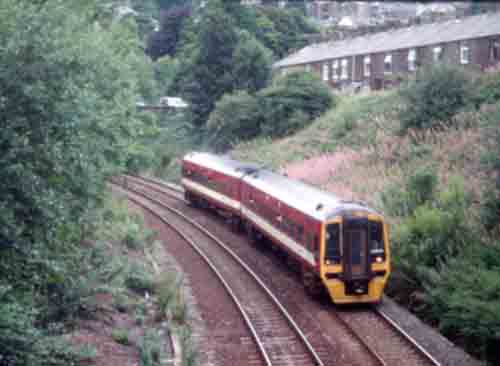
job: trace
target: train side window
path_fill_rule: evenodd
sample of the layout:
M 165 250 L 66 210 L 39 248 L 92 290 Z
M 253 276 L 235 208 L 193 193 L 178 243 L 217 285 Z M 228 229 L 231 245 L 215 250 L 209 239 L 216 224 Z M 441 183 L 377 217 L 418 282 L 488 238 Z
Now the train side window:
M 302 225 L 298 225 L 298 241 L 301 243 L 303 243 L 304 229 Z

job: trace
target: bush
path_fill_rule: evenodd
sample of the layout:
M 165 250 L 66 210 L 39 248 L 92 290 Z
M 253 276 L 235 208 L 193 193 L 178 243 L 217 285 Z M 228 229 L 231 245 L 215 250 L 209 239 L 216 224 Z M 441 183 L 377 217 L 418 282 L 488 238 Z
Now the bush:
M 500 277 L 498 273 L 500 266 L 500 243 L 494 243 L 490 245 L 471 245 L 461 257 L 451 260 L 430 282 L 427 287 L 429 294 L 428 300 L 432 317 L 438 324 L 440 329 L 447 335 L 457 336 L 463 340 L 463 344 L 470 352 L 483 357 L 494 357 L 486 354 L 488 343 L 497 342 L 500 329 Z
M 124 329 L 113 329 L 111 336 L 115 341 L 116 342 L 123 345 L 128 345 L 130 344 L 128 331 Z
M 262 129 L 266 131 L 266 135 L 273 137 L 280 137 L 291 133 L 303 127 L 333 106 L 334 100 L 329 88 L 314 74 L 305 72 L 294 72 L 287 75 L 277 77 L 274 81 L 273 85 L 259 92 L 258 96 L 261 102 L 263 112 Z
M 126 285 L 131 289 L 138 292 L 143 293 L 147 291 L 153 292 L 154 288 L 154 280 L 152 275 L 145 267 L 142 263 L 132 263 L 129 269 L 125 281 Z
M 409 216 L 404 217 L 400 224 L 394 228 L 392 239 L 394 266 L 396 277 L 399 281 L 391 286 L 401 294 L 406 294 L 406 302 L 414 302 L 411 298 L 417 293 L 422 291 L 424 287 L 440 269 L 444 265 L 450 260 L 459 257 L 466 246 L 479 241 L 479 236 L 466 213 L 470 205 L 470 200 L 464 189 L 463 179 L 457 177 L 451 178 L 447 186 L 439 191 L 433 190 L 434 194 L 428 194 L 422 187 L 434 187 L 435 181 L 432 175 L 423 174 L 410 177 L 407 184 L 408 190 L 404 203 L 408 209 L 404 212 Z M 425 199 L 422 198 L 422 192 L 426 193 Z M 423 306 L 421 298 L 417 303 Z
M 261 114 L 258 101 L 256 97 L 249 94 L 245 91 L 241 91 L 234 94 L 225 94 L 222 99 L 217 102 L 214 110 L 210 115 L 207 127 L 210 133 L 213 147 L 218 151 L 222 151 L 226 150 L 241 140 L 248 140 L 257 136 L 260 134 L 260 124 Z
M 390 185 L 381 193 L 380 197 L 383 206 L 386 212 L 392 215 L 405 217 L 412 214 L 418 206 L 430 201 L 434 198 L 434 194 L 437 186 L 438 180 L 437 173 L 433 167 L 424 166 L 416 169 L 414 173 L 409 176 L 404 188 L 400 188 L 399 185 Z
M 219 101 L 211 114 L 207 125 L 208 131 L 211 137 L 212 145 L 216 150 L 221 151 L 227 150 L 237 142 L 251 139 L 261 135 L 272 137 L 281 137 L 292 133 L 304 127 L 333 105 L 333 97 L 328 88 L 315 76 L 310 73 L 295 72 L 286 76 L 275 78 L 273 85 L 260 91 L 256 96 L 251 95 L 244 91 L 237 92 L 233 94 L 226 95 Z
M 162 338 L 155 329 L 147 329 L 139 344 L 139 348 L 140 366 L 153 366 L 158 364 L 161 358 L 162 352 Z
M 471 77 L 466 72 L 461 69 L 444 65 L 439 65 L 426 68 L 418 72 L 416 80 L 410 81 L 406 86 L 401 89 L 401 95 L 405 103 L 405 108 L 400 112 L 401 129 L 405 131 L 411 128 L 421 129 L 436 127 L 443 123 L 446 124 L 451 124 L 451 117 L 456 114 L 459 110 L 471 104 L 473 100 L 473 86 Z
M 494 74 L 487 74 L 478 79 L 477 87 L 475 91 L 475 95 L 473 99 L 477 109 L 483 104 L 492 104 L 497 103 L 500 99 L 500 72 L 498 72 Z

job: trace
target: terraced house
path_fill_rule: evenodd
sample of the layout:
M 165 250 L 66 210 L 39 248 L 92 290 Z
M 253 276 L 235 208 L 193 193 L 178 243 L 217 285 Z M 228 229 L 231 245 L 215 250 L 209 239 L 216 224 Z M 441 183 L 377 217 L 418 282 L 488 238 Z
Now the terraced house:
M 366 89 L 376 90 L 386 88 L 400 81 L 404 76 L 414 72 L 422 65 L 440 62 L 485 70 L 487 68 L 500 63 L 500 13 L 496 12 L 439 23 L 433 23 L 378 33 L 341 41 L 319 43 L 308 46 L 274 64 L 274 68 L 286 72 L 299 69 L 318 73 L 331 87 L 339 90 Z

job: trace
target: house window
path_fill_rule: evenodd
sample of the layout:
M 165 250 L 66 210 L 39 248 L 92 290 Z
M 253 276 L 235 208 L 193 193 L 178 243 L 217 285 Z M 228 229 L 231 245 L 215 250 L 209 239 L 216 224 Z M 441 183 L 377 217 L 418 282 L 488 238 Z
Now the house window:
M 440 47 L 434 47 L 433 50 L 433 61 L 436 62 L 440 62 L 442 59 L 443 50 L 442 47 L 438 46 Z
M 392 73 L 393 69 L 392 59 L 392 55 L 391 54 L 387 54 L 384 59 L 384 73 Z
M 347 59 L 343 59 L 341 62 L 341 79 L 345 80 L 346 79 L 348 78 L 348 61 Z
M 329 63 L 325 62 L 322 67 L 322 73 L 323 81 L 328 81 L 329 79 Z
M 461 42 L 460 47 L 460 60 L 461 64 L 469 64 L 470 60 L 470 49 L 467 42 Z
M 369 77 L 371 74 L 371 57 L 369 56 L 365 56 L 363 62 L 364 62 L 364 66 L 363 71 L 364 69 L 364 75 L 365 77 Z
M 338 80 L 338 75 L 339 64 L 338 60 L 334 60 L 332 63 L 332 79 L 334 80 Z
M 496 40 L 497 41 L 491 41 L 490 44 L 490 60 L 493 61 L 499 61 L 500 59 L 500 41 Z
M 305 67 L 305 71 L 307 72 L 311 72 L 311 65 L 310 64 L 306 64 Z
M 416 69 L 416 62 L 417 54 L 416 49 L 410 49 L 408 55 L 408 70 L 411 71 L 415 71 Z

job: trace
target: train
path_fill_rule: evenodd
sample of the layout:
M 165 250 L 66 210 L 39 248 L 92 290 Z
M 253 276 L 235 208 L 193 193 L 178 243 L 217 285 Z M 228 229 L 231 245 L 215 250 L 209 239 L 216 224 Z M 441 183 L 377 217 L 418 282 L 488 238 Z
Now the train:
M 237 227 L 241 227 L 253 241 L 264 243 L 285 254 L 290 264 L 299 269 L 305 289 L 312 295 L 327 294 L 334 304 L 380 303 L 390 272 L 390 255 L 387 225 L 382 215 L 362 202 L 344 200 L 328 192 L 323 191 L 313 186 L 251 163 L 241 162 L 228 157 L 205 152 L 191 152 L 184 156 L 181 163 L 182 175 L 181 179 L 186 201 L 192 206 L 214 209 L 221 213 Z

